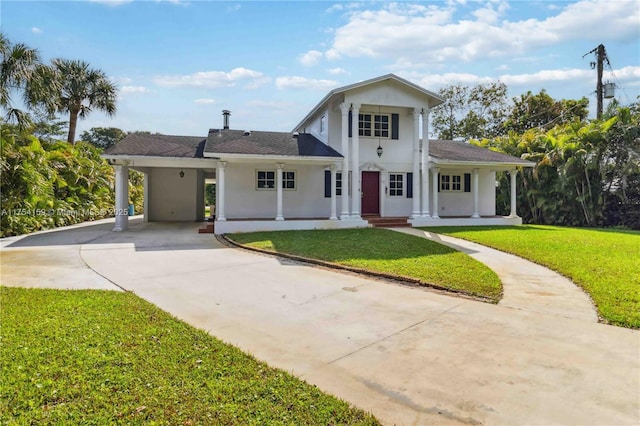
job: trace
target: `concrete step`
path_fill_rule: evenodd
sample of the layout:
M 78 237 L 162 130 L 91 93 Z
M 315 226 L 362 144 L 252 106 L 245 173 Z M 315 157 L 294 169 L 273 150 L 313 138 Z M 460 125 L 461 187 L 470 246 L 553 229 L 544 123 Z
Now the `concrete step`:
M 370 225 L 377 227 L 404 227 L 408 226 L 407 217 L 366 217 Z
M 209 233 L 214 233 L 214 223 L 208 222 L 206 223 L 205 223 L 198 229 L 198 233 L 200 234 Z

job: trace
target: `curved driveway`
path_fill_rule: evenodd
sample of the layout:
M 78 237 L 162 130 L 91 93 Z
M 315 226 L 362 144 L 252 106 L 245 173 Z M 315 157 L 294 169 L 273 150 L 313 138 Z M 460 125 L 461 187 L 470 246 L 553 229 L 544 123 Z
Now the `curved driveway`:
M 489 304 L 304 265 L 286 260 L 222 246 L 209 234 L 196 234 L 196 225 L 143 224 L 135 221 L 128 232 L 112 233 L 109 222 L 1 241 L 2 284 L 10 285 L 128 289 L 176 316 L 270 363 L 293 373 L 331 393 L 373 412 L 381 421 L 391 424 L 640 424 L 640 332 L 560 316 Z

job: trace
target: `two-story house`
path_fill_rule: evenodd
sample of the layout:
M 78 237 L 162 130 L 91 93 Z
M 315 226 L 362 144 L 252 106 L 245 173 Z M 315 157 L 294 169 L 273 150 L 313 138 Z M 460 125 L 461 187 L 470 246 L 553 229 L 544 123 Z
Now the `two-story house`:
M 223 128 L 209 130 L 207 137 L 195 137 L 131 134 L 103 154 L 116 168 L 116 230 L 127 229 L 127 174 L 130 167 L 145 173 L 145 221 L 204 221 L 204 185 L 207 180 L 216 182 L 215 233 L 247 232 L 260 230 L 325 229 L 365 227 L 376 217 L 405 218 L 411 226 L 518 224 L 522 221 L 516 214 L 515 195 L 518 168 L 534 166 L 531 162 L 464 143 L 428 139 L 430 111 L 444 101 L 439 96 L 393 74 L 390 74 L 333 90 L 313 108 L 291 132 L 276 132 L 233 130 L 229 128 L 229 111 L 223 111 Z M 497 218 L 495 208 L 496 171 L 508 171 L 511 176 L 511 216 Z

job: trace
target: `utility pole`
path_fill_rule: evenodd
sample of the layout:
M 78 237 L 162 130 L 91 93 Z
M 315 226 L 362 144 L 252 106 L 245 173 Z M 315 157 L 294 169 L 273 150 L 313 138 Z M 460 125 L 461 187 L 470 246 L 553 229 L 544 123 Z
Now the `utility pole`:
M 581 57 L 584 57 L 590 54 L 595 53 L 596 57 L 596 62 L 591 61 L 591 69 L 597 68 L 597 85 L 596 89 L 597 99 L 597 118 L 600 119 L 602 115 L 603 109 L 603 85 L 602 81 L 603 71 L 603 67 L 605 60 L 610 67 L 610 64 L 606 52 L 604 45 L 601 44 L 595 48 Z

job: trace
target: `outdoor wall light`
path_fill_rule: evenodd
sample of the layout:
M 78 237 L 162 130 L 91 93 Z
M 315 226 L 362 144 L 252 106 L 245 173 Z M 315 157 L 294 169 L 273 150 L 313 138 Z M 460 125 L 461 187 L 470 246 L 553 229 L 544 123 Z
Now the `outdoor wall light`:
M 183 170 L 181 170 L 179 174 L 180 178 L 183 178 L 185 174 Z
M 380 158 L 383 153 L 383 149 L 380 144 L 380 143 L 379 141 L 379 145 L 376 150 L 378 157 Z

